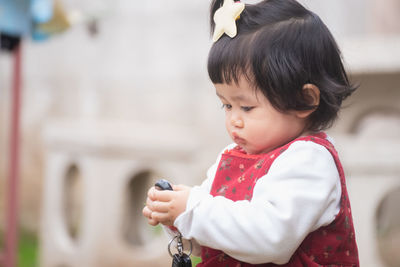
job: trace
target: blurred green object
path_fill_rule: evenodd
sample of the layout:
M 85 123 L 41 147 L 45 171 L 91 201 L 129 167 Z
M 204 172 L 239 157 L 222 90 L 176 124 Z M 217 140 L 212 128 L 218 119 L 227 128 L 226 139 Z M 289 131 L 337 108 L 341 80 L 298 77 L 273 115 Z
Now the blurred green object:
M 191 258 L 192 262 L 192 266 L 194 267 L 199 263 L 201 262 L 201 258 L 199 257 L 192 256 Z
M 155 236 L 159 236 L 163 234 L 164 232 L 161 225 L 159 224 L 155 226 L 150 226 L 151 230 L 154 235 Z
M 18 267 L 38 267 L 38 258 L 39 246 L 38 237 L 35 233 L 31 233 L 26 231 L 20 231 L 19 241 L 18 258 Z
M 1 253 L 4 249 L 4 238 L 5 240 L 4 234 L 1 228 L 0 231 L 0 251 Z

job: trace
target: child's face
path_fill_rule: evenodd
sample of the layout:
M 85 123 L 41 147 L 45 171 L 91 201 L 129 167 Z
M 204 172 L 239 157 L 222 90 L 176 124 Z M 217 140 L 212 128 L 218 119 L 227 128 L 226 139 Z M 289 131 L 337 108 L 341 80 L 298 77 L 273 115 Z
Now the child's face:
M 303 134 L 306 123 L 305 119 L 298 116 L 297 111 L 289 111 L 285 113 L 281 113 L 273 107 L 265 96 L 258 90 L 254 90 L 246 79 L 241 79 L 238 84 L 215 84 L 217 96 L 221 99 L 226 114 L 225 119 L 226 128 L 233 141 L 244 149 L 247 153 L 251 154 L 266 153 L 289 142 L 299 136 Z

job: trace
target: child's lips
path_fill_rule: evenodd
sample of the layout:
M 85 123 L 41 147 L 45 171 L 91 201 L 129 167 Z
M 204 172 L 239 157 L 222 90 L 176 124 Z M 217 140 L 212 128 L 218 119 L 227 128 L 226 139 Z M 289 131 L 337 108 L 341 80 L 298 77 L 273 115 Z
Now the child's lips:
M 245 140 L 241 138 L 237 137 L 235 139 L 234 137 L 234 142 L 239 145 L 244 145 L 245 144 Z
M 238 134 L 234 132 L 233 134 L 232 132 L 233 139 L 235 143 L 241 145 L 245 144 L 245 139 L 241 138 Z

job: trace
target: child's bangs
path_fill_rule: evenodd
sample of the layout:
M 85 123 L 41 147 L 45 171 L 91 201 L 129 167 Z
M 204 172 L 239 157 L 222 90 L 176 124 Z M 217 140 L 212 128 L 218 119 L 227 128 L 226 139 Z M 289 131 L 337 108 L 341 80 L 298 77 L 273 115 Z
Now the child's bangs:
M 249 53 L 253 46 L 249 44 L 245 45 L 246 38 L 238 38 L 232 39 L 224 35 L 218 42 L 213 45 L 209 53 L 208 62 L 208 73 L 213 84 L 222 83 L 230 84 L 233 83 L 239 83 L 240 78 L 244 77 L 250 81 L 249 73 L 252 73 L 249 69 L 251 66 L 249 57 Z

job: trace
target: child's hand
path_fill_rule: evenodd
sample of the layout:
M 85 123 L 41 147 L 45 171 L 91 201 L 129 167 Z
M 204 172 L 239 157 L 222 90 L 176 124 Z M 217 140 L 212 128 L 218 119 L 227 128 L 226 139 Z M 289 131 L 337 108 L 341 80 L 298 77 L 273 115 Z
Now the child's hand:
M 153 194 L 153 192 L 155 189 L 155 187 L 151 187 L 148 191 L 145 206 L 142 211 L 143 215 L 148 219 L 148 223 L 153 226 L 156 226 L 159 222 L 155 220 L 154 219 L 152 216 L 153 212 L 149 207 L 153 205 L 154 198 L 152 198 Z
M 152 210 L 149 209 L 147 205 L 148 205 L 147 203 L 149 203 L 149 200 L 146 201 L 146 205 L 144 208 L 142 212 L 144 216 L 148 219 L 148 223 L 153 226 L 156 226 L 159 222 L 153 219 L 152 216 Z
M 186 207 L 187 199 L 188 199 L 191 187 L 186 186 L 182 185 L 174 185 L 173 188 L 174 191 L 167 191 L 169 190 L 162 191 L 158 190 L 153 187 L 149 190 L 145 208 L 143 209 L 143 213 L 149 220 L 149 224 L 154 225 L 161 223 L 168 226 L 172 226 L 175 220 L 181 213 L 185 211 Z

